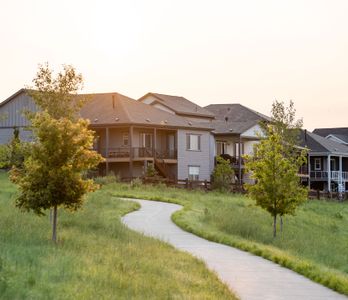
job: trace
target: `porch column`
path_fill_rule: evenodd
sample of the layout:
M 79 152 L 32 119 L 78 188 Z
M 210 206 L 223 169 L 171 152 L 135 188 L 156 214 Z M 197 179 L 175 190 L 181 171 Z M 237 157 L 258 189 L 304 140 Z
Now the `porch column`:
M 156 155 L 157 139 L 157 128 L 154 128 L 153 143 L 153 155 L 154 159 L 156 159 Z
M 342 156 L 339 156 L 339 178 L 338 182 L 339 184 L 343 184 L 344 183 L 343 178 L 342 162 Z
M 106 138 L 105 143 L 105 150 L 106 166 L 106 175 L 108 175 L 109 171 L 108 156 L 109 158 L 109 128 L 107 127 L 104 129 L 106 130 L 105 133 Z
M 133 149 L 132 145 L 133 137 L 133 126 L 130 126 L 129 129 L 129 160 L 130 158 L 129 165 L 129 175 L 132 180 L 133 177 Z
M 327 164 L 328 180 L 328 192 L 331 192 L 331 155 L 328 155 L 327 158 Z
M 242 171 L 241 156 L 241 148 L 242 146 L 241 143 L 242 145 L 241 140 L 241 134 L 239 137 L 239 145 L 238 149 L 239 161 L 239 183 L 241 187 L 242 183 Z
M 310 182 L 311 171 L 310 156 L 309 152 L 308 154 L 308 158 L 307 158 L 308 160 L 308 164 L 307 162 L 308 168 L 308 187 L 310 191 L 311 186 L 310 188 L 311 180 Z

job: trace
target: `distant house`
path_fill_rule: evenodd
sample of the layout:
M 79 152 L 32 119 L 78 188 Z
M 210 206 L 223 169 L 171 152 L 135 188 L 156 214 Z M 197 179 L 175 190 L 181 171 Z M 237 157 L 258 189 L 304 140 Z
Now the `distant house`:
M 315 189 L 329 191 L 348 191 L 348 147 L 333 140 L 325 138 L 319 135 L 305 131 L 302 131 L 301 136 L 301 146 L 305 147 L 309 149 L 308 160 L 309 177 L 307 183 L 311 189 Z
M 242 158 L 243 154 L 252 154 L 254 144 L 258 142 L 262 133 L 260 126 L 260 122 L 271 122 L 270 118 L 240 104 L 212 104 L 205 107 L 205 108 L 216 116 L 212 123 L 214 128 L 213 133 L 215 137 L 215 155 L 217 156 L 222 155 L 230 160 L 240 183 L 249 181 L 249 176 L 244 171 L 244 162 Z
M 318 128 L 313 131 L 313 133 L 334 141 L 345 145 L 348 146 L 348 127 L 343 127 L 339 128 Z

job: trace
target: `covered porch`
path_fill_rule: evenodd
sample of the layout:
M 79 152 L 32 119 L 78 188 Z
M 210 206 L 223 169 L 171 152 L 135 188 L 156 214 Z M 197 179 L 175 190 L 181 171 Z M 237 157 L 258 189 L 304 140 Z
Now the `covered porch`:
M 143 176 L 146 172 L 147 167 L 149 163 L 153 163 L 161 175 L 165 177 L 176 177 L 177 173 L 176 169 L 177 161 L 177 130 L 159 128 L 155 127 L 144 127 L 132 126 L 114 126 L 96 127 L 92 128 L 96 133 L 96 137 L 94 143 L 94 149 L 106 159 L 103 168 L 103 173 L 107 174 L 112 171 L 124 178 L 131 178 Z M 166 167 L 163 165 L 174 165 L 171 167 Z
M 330 192 L 343 192 L 348 191 L 348 155 L 339 155 L 333 154 L 323 155 L 319 155 L 310 154 L 309 159 L 310 178 L 309 179 L 309 187 L 320 190 L 324 190 Z

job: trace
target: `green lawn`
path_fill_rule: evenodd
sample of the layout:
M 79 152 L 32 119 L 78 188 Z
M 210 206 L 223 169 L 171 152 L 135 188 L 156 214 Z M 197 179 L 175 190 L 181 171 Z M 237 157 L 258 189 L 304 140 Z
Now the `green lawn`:
M 48 216 L 39 217 L 30 213 L 23 213 L 14 207 L 13 197 L 16 192 L 15 187 L 8 182 L 7 176 L 3 171 L 0 175 L 0 299 L 7 299 L 203 299 L 235 299 L 226 286 L 221 283 L 214 274 L 207 270 L 203 263 L 187 254 L 177 251 L 172 247 L 154 239 L 145 237 L 126 228 L 120 222 L 120 216 L 137 208 L 136 203 L 121 201 L 110 194 L 116 186 L 108 186 L 90 196 L 82 211 L 74 213 L 59 212 L 58 231 L 60 242 L 58 246 L 54 246 L 50 240 L 51 230 Z
M 113 195 L 159 200 L 178 203 L 184 205 L 184 210 L 178 212 L 173 215 L 173 220 L 184 229 L 211 240 L 237 247 L 276 262 L 331 288 L 348 295 L 348 202 L 342 203 L 313 200 L 306 203 L 299 209 L 296 216 L 288 216 L 284 218 L 284 232 L 274 240 L 272 236 L 272 219 L 269 214 L 254 205 L 253 201 L 244 196 L 230 194 L 208 193 L 161 187 L 144 186 L 140 187 L 133 187 L 123 184 L 115 184 Z

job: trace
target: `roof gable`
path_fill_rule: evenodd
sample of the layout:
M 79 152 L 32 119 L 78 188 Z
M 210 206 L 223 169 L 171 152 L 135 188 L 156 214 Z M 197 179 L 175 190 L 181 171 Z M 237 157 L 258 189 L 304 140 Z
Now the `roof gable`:
M 137 100 L 141 102 L 147 98 L 147 97 L 152 96 L 156 98 L 157 103 L 159 103 L 174 111 L 176 113 L 180 115 L 194 116 L 198 116 L 208 118 L 214 118 L 214 114 L 202 107 L 181 96 L 175 96 L 156 93 L 151 93 L 151 91 Z M 149 104 L 152 105 L 155 101 Z

